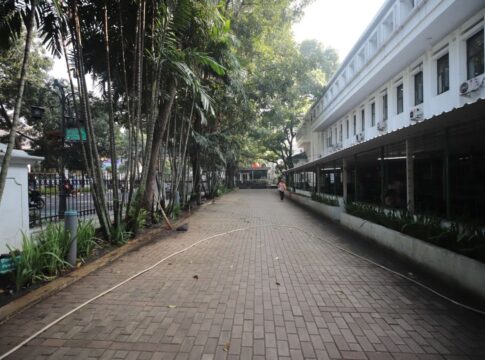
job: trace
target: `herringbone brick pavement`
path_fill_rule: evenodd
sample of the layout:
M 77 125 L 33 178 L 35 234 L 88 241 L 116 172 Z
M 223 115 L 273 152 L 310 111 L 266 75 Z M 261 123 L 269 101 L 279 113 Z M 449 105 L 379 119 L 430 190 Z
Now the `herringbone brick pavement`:
M 193 215 L 189 221 L 189 231 L 161 239 L 127 255 L 11 319 L 0 327 L 0 354 L 5 352 L 44 326 L 76 306 L 172 253 L 210 236 L 237 229 L 241 230 L 213 238 L 169 259 L 153 269 L 83 308 L 54 326 L 9 357 L 15 359 L 293 359 L 444 360 L 485 359 L 485 319 L 461 309 L 384 270 L 340 250 L 321 240 L 339 243 L 341 236 L 323 223 L 288 201 L 280 202 L 276 191 L 242 190 L 227 195 Z M 320 238 L 313 237 L 298 228 L 311 232 Z

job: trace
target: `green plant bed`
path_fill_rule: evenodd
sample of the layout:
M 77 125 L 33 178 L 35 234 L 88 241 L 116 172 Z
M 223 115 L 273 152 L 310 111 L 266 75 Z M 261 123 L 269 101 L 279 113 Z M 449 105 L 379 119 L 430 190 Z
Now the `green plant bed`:
M 22 288 L 30 286 L 36 283 L 52 280 L 60 274 L 72 268 L 71 265 L 65 260 L 69 251 L 70 245 L 70 235 L 65 232 L 62 222 L 55 224 L 49 224 L 46 228 L 39 232 L 30 236 L 23 234 L 22 249 L 14 249 L 10 248 L 10 259 L 13 264 L 11 276 L 15 290 L 18 291 Z M 78 256 L 80 261 L 84 261 L 84 258 L 89 256 L 98 245 L 95 237 L 95 230 L 92 222 L 79 222 L 77 231 L 78 247 Z
M 336 207 L 340 205 L 337 197 L 329 195 L 321 194 L 313 192 L 311 195 L 311 199 L 313 200 L 327 205 Z
M 443 226 L 442 221 L 439 217 L 435 217 L 422 215 L 414 215 L 405 210 L 386 209 L 378 206 L 367 204 L 353 202 L 346 204 L 346 212 L 349 214 L 400 232 L 410 236 L 433 244 L 440 247 L 456 252 L 485 263 L 485 229 L 470 225 L 454 222 L 447 226 Z

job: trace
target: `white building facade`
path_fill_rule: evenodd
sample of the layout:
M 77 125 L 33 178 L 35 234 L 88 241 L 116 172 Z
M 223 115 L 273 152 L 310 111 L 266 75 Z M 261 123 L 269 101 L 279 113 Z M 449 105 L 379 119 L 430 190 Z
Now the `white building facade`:
M 473 218 L 485 218 L 485 54 L 484 42 L 485 0 L 389 0 L 383 6 L 329 83 L 320 99 L 312 106 L 297 134 L 297 141 L 307 154 L 308 162 L 288 172 L 289 180 L 295 191 L 331 194 L 342 198 L 437 215 L 450 218 L 461 216 Z

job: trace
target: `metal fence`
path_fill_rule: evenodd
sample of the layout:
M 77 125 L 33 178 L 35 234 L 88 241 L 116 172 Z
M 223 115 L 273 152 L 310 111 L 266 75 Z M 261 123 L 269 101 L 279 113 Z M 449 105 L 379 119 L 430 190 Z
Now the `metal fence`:
M 93 179 L 85 175 L 70 175 L 67 179 L 56 173 L 29 173 L 29 219 L 30 227 L 36 227 L 49 222 L 55 222 L 63 219 L 65 210 L 76 210 L 79 217 L 91 217 L 96 214 L 92 192 L 93 184 Z M 113 183 L 111 174 L 107 173 L 103 179 L 106 190 L 106 199 L 109 211 L 113 211 Z M 172 185 L 170 181 L 164 181 L 164 193 L 163 200 L 167 206 L 169 199 L 177 195 L 172 194 Z M 193 190 L 191 178 L 180 184 L 180 188 L 184 186 L 184 191 L 187 197 L 185 201 L 179 198 L 178 201 L 188 202 Z M 119 196 L 121 200 L 124 196 L 125 204 L 128 196 L 123 187 L 125 181 L 120 181 Z M 206 193 L 207 183 L 204 178 L 201 182 L 201 193 L 203 197 Z M 153 201 L 154 207 L 151 212 L 157 211 L 160 204 L 158 201 Z
M 64 178 L 58 174 L 48 173 L 29 173 L 29 211 L 30 227 L 35 227 L 47 222 L 57 221 L 62 219 L 66 210 L 76 210 L 81 218 L 91 216 L 96 213 L 92 193 L 93 179 L 84 175 L 75 175 Z M 109 211 L 113 209 L 113 196 L 112 179 L 107 173 L 103 180 L 107 189 L 106 193 Z

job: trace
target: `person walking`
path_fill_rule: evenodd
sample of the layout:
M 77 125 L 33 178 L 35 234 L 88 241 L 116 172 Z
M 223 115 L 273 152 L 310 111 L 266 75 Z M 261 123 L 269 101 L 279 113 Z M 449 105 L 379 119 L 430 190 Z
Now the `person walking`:
M 286 189 L 286 185 L 283 179 L 281 178 L 278 183 L 277 186 L 280 196 L 281 202 L 282 200 L 283 202 Z

